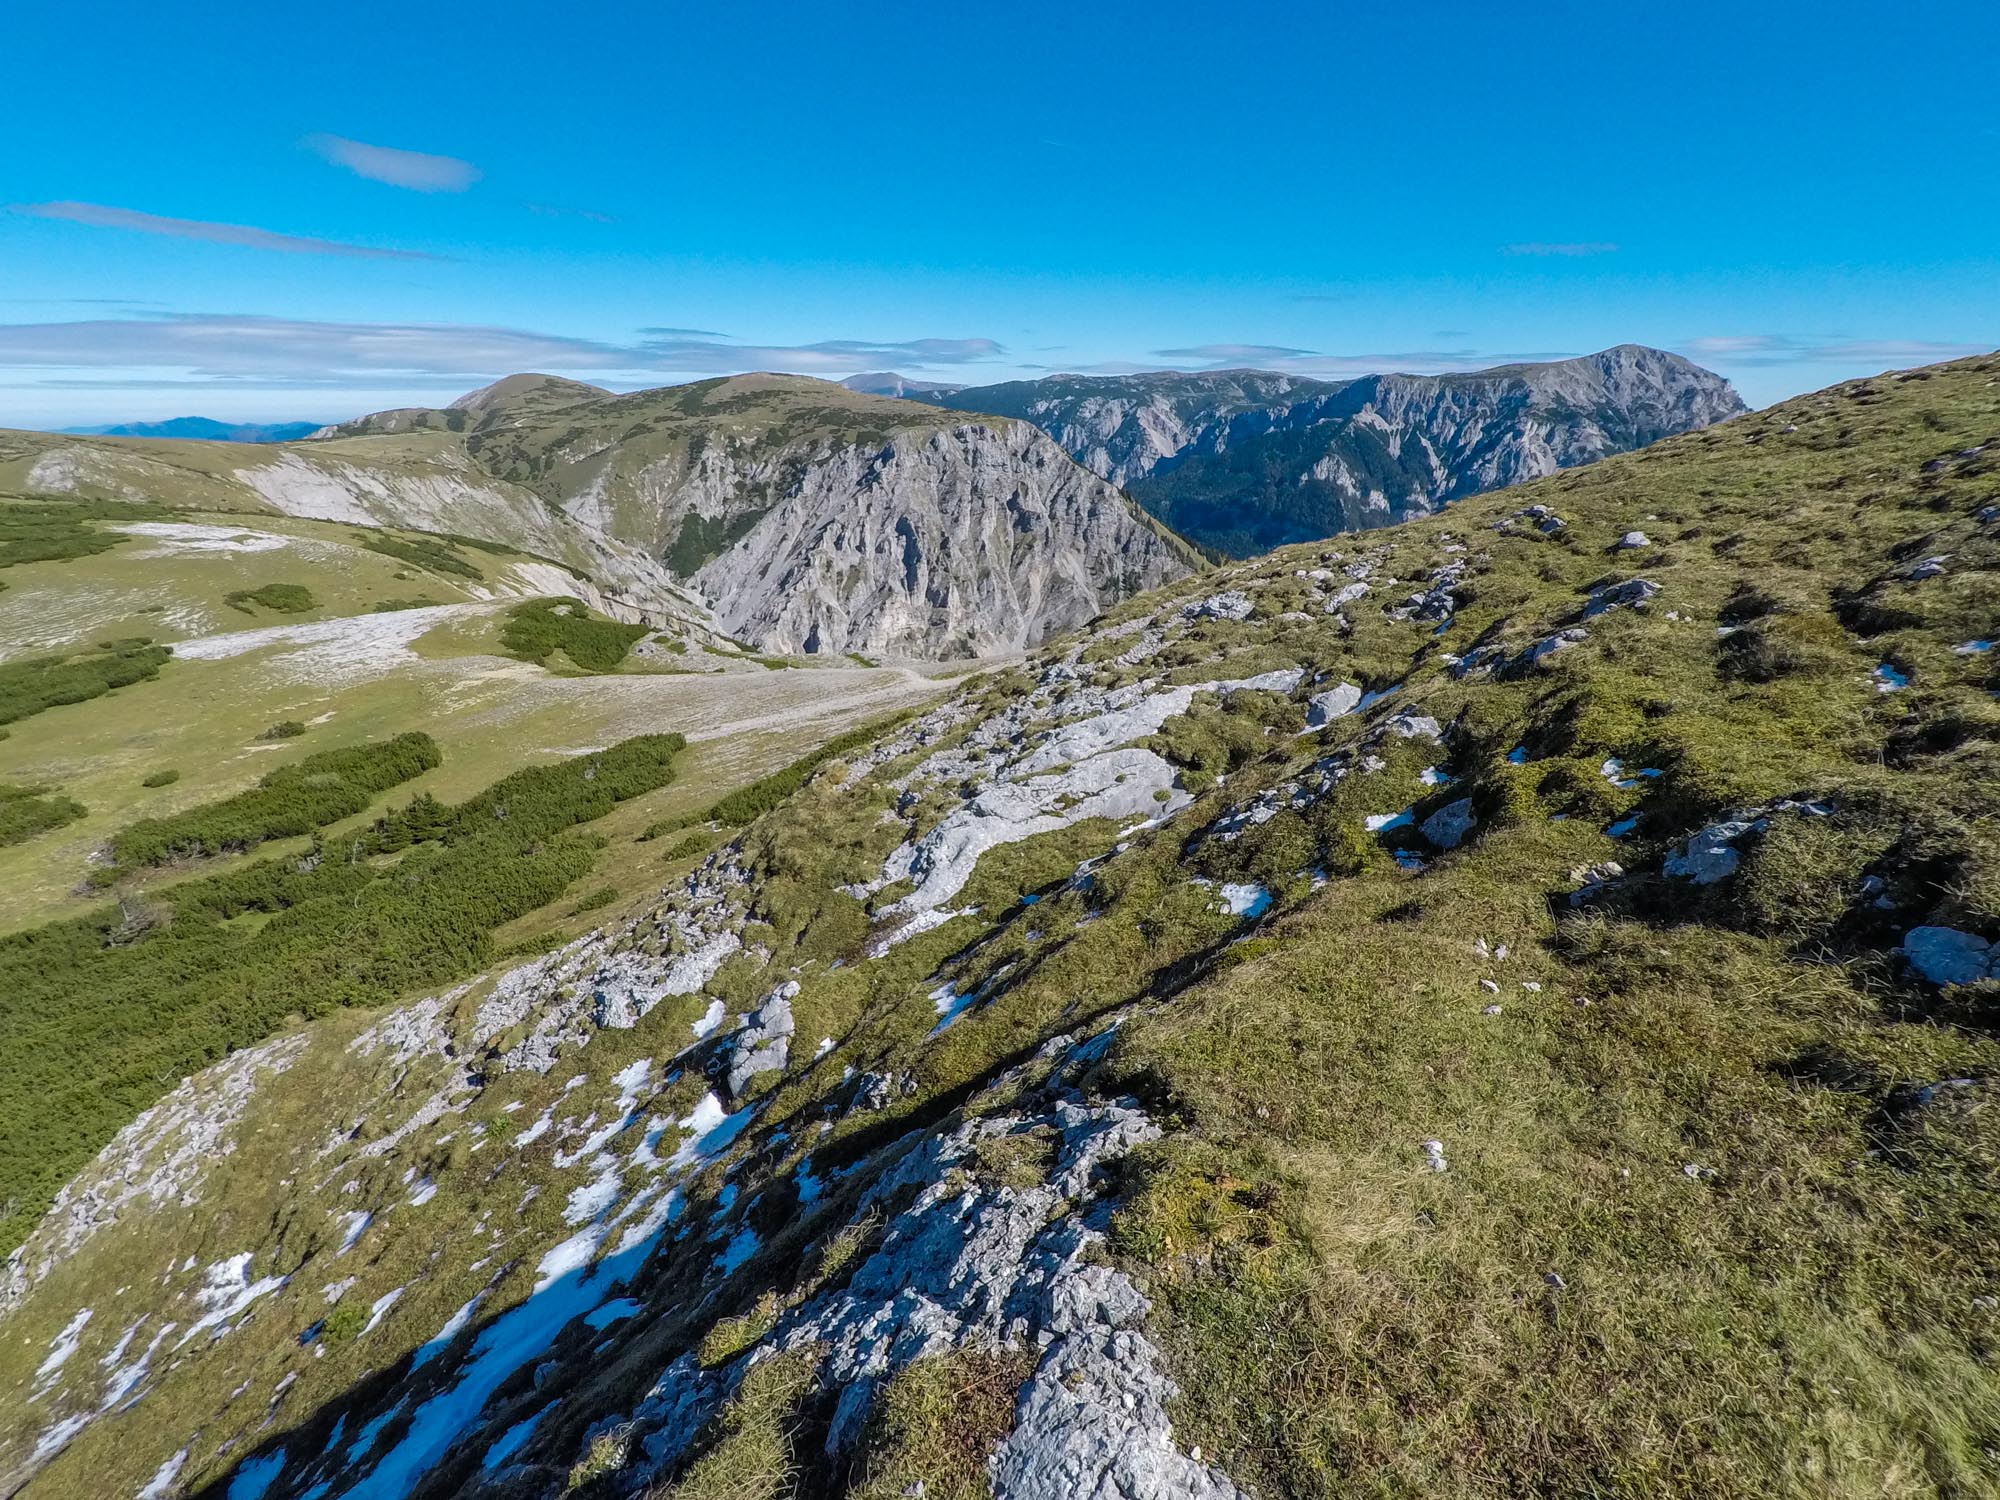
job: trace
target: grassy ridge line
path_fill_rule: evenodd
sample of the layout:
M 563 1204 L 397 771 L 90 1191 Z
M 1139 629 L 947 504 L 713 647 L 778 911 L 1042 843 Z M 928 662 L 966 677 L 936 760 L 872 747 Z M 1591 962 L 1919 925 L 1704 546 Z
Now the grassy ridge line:
M 317 753 L 268 773 L 249 791 L 168 817 L 143 819 L 113 837 L 111 849 L 119 865 L 158 865 L 179 858 L 245 851 L 260 843 L 310 832 L 362 811 L 380 793 L 442 765 L 442 751 L 428 734 L 411 731 L 386 742 Z
M 295 1016 L 313 1017 L 344 1005 L 376 1005 L 477 972 L 493 960 L 493 930 L 559 897 L 593 862 L 594 845 L 568 831 L 672 780 L 682 736 L 638 736 L 604 751 L 514 773 L 457 808 L 422 798 L 382 819 L 333 859 L 273 860 L 168 887 L 145 904 L 125 903 L 0 939 L 0 991 L 11 998 L 0 1017 L 0 1074 L 11 1081 L 0 1108 L 0 1254 L 22 1241 L 62 1184 L 122 1126 L 186 1075 L 232 1051 L 266 1038 Z
M 1362 755 L 1363 716 L 1298 739 L 1300 702 L 1240 692 L 1166 723 L 1155 747 L 1209 781 L 1203 799 L 1164 835 L 1117 850 L 1075 829 L 987 852 L 954 904 L 984 912 L 857 963 L 872 913 L 839 894 L 912 829 L 880 822 L 888 787 L 811 785 L 743 839 L 770 966 L 732 959 L 703 992 L 743 1009 L 789 972 L 799 1035 L 839 1037 L 840 1056 L 781 1078 L 761 1121 L 832 1120 L 804 1153 L 821 1181 L 863 1165 L 890 1130 L 852 1109 L 840 1064 L 908 1078 L 907 1119 L 1109 1007 L 1144 998 L 1109 1047 L 1104 1092 L 1143 1098 L 1170 1135 L 1123 1166 L 1109 1250 L 1143 1277 L 1182 1397 L 1174 1427 L 1257 1495 L 1882 1497 L 1992 1495 L 2000 1455 L 1992 1322 L 1997 984 L 1941 993 L 1910 976 L 1893 951 L 1918 921 L 2000 935 L 2000 859 L 1990 795 L 2000 748 L 1991 639 L 2000 529 L 1988 511 L 2000 462 L 1993 363 L 1904 388 L 1857 386 L 1407 525 L 1231 570 L 1256 606 L 1245 621 L 1207 620 L 1129 670 L 1120 636 L 1081 653 L 1098 686 L 1238 677 L 1293 663 L 1379 688 L 1446 727 L 1445 743 L 1394 738 Z M 1378 576 L 1412 581 L 1464 559 L 1447 634 L 1378 595 L 1335 634 L 1313 602 L 1308 570 L 1365 543 Z M 1634 572 L 1664 586 L 1654 607 L 1593 617 L 1588 638 L 1529 672 L 1453 674 L 1440 653 L 1496 642 L 1516 652 L 1575 619 L 1597 582 Z M 1662 873 L 1662 860 L 1712 819 L 1802 793 L 1833 811 L 1773 815 L 1728 881 L 1704 888 Z M 1414 836 L 1362 821 L 1408 805 L 1422 818 L 1462 796 L 1479 811 L 1473 836 L 1408 871 L 1386 857 Z M 1339 786 L 1226 840 L 1188 835 L 1291 785 L 1329 747 L 1353 753 Z M 783 1305 L 796 1263 L 780 1248 L 704 1310 Z M 1276 899 L 1255 936 L 1188 876 L 1266 882 Z M 731 1173 L 771 1247 L 794 1208 L 777 1171 Z M 733 1432 L 791 1431 L 805 1406 L 748 1384 Z M 681 1308 L 679 1266 L 662 1273 L 646 1310 L 648 1377 L 673 1353 L 658 1331 Z M 1751 674 L 1734 639 L 1749 583 L 1771 592 L 1756 629 L 1778 648 Z M 780 1441 L 758 1450 L 775 1487 L 836 1493 Z M 982 999 L 940 1034 L 927 993 L 940 977 Z M 570 1399 L 540 1431 L 631 1408 L 607 1379 L 603 1400 Z M 1570 901 L 1593 867 L 1615 856 L 1627 875 L 1596 900 Z M 1553 538 L 1512 512 L 1546 500 L 1567 523 Z M 678 1495 L 722 1472 L 717 1446 L 695 1456 Z M 1870 674 L 1893 660 L 1911 682 L 1885 695 Z M 1106 856 L 1087 888 L 1070 879 L 1082 855 Z M 688 1238 L 720 1212 L 689 1197 Z M 1634 557 L 1619 542 L 1641 522 L 1652 541 Z M 1948 554 L 1943 576 L 1910 576 L 1932 554 Z M 1031 692 L 1032 666 L 993 692 Z

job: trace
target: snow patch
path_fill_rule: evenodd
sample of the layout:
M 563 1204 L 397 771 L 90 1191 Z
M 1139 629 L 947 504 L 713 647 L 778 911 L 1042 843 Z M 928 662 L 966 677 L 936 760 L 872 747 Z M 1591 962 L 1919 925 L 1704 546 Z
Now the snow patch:
M 249 1277 L 251 1252 L 244 1252 L 208 1267 L 203 1285 L 196 1291 L 197 1300 L 207 1310 L 186 1331 L 173 1347 L 178 1350 L 200 1335 L 236 1317 L 258 1299 L 285 1286 L 290 1277 L 271 1276 L 252 1283 Z
M 162 1462 L 149 1481 L 137 1492 L 136 1500 L 166 1500 L 172 1491 L 176 1480 L 188 1456 L 188 1450 L 183 1448 Z
M 45 1386 L 75 1353 L 79 1345 L 81 1333 L 93 1316 L 93 1308 L 84 1308 L 75 1314 L 67 1324 L 60 1330 L 51 1344 L 49 1353 L 36 1370 L 35 1377 L 38 1386 Z

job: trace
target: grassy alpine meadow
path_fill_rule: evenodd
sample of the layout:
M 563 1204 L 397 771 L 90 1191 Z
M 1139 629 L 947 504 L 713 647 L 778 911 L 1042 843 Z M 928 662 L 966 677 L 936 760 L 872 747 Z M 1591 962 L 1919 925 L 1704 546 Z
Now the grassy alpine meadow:
M 55 529 L 94 539 L 58 557 L 39 551 L 5 568 L 0 612 L 0 781 L 60 788 L 75 816 L 34 818 L 35 832 L 0 842 L 0 931 L 85 909 L 110 841 L 140 820 L 171 818 L 251 790 L 291 748 L 291 725 L 310 749 L 342 750 L 421 728 L 448 752 L 417 786 L 456 800 L 533 760 L 652 731 L 740 737 L 754 776 L 769 768 L 766 732 L 796 710 L 812 735 L 830 734 L 936 691 L 911 674 L 877 668 L 774 674 L 747 662 L 728 683 L 623 651 L 593 654 L 589 641 L 629 643 L 642 629 L 518 600 L 550 568 L 525 554 L 470 539 L 428 539 L 480 563 L 483 584 L 371 550 L 359 527 L 291 518 L 103 502 L 0 503 L 0 522 L 19 515 L 24 536 Z M 508 641 L 517 608 L 551 619 L 595 670 L 619 669 L 617 684 L 591 688 L 553 636 L 541 651 L 548 665 L 517 659 Z M 132 872 L 135 889 L 175 872 Z

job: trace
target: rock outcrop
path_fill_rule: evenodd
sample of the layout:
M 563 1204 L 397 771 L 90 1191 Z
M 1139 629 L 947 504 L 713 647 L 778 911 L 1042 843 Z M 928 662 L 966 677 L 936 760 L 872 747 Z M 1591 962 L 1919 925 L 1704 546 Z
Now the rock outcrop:
M 857 376 L 844 383 L 851 389 L 892 395 L 947 408 L 1017 418 L 1043 429 L 1088 470 L 1125 488 L 1170 468 L 1187 455 L 1214 452 L 1276 427 L 1294 404 L 1340 391 L 1342 384 L 1253 369 L 1205 373 L 1162 372 L 1107 376 L 1060 375 L 979 387 L 961 387 L 909 381 L 894 375 Z
M 1399 522 L 1469 494 L 1519 483 L 1735 416 L 1746 409 L 1727 381 L 1671 352 L 1623 344 L 1587 357 L 1442 376 L 1387 374 L 1334 383 L 1258 371 L 1090 377 L 1064 376 L 985 387 L 900 392 L 916 402 L 1023 417 L 1043 428 L 1085 466 L 1127 487 L 1147 510 L 1193 540 L 1242 556 L 1343 531 Z
M 1025 421 L 977 420 L 801 377 L 757 374 L 619 396 L 551 377 L 515 376 L 437 411 L 389 411 L 334 430 L 344 438 L 428 431 L 459 434 L 465 453 L 492 482 L 520 486 L 583 527 L 650 553 L 710 602 L 723 629 L 763 650 L 811 653 L 867 652 L 934 659 L 1011 653 L 1079 624 L 1127 595 L 1184 576 L 1198 562 L 1193 553 Z
M 692 575 L 692 584 L 711 601 L 724 630 L 773 650 L 814 653 L 847 651 L 951 658 L 1016 652 L 1088 619 L 1126 596 L 1185 575 L 1193 562 L 1184 549 L 1155 529 L 1112 487 L 1079 468 L 1048 439 L 1023 423 L 961 423 L 944 430 L 895 433 L 881 447 L 846 446 L 801 463 L 783 498 L 758 518 L 747 534 Z

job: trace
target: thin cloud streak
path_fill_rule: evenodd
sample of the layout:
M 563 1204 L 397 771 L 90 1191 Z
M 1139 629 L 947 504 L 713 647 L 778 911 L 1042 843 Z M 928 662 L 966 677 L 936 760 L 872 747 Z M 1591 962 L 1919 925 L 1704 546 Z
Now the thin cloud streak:
M 10 211 L 27 216 L 71 222 L 95 227 L 119 229 L 284 253 L 411 261 L 437 261 L 443 258 L 425 253 L 285 234 L 256 227 L 161 216 L 142 211 L 74 201 L 10 205 Z
M 473 379 L 535 369 L 641 378 L 771 369 L 815 375 L 843 375 L 895 363 L 919 370 L 1003 358 L 1004 346 L 989 338 L 923 338 L 902 341 L 836 340 L 800 345 L 753 345 L 690 330 L 646 329 L 634 343 L 610 342 L 490 325 L 403 323 L 335 323 L 248 315 L 172 314 L 164 316 L 0 325 L 0 368 L 127 371 L 117 378 L 155 380 L 159 371 L 174 371 L 217 383 L 342 382 L 357 379 L 459 377 Z
M 1759 334 L 1706 336 L 1690 339 L 1677 346 L 1679 352 L 1691 358 L 1744 367 L 1775 367 L 1796 364 L 1834 364 L 1881 360 L 1885 367 L 1931 363 L 1993 352 L 1993 344 L 1897 339 L 1808 338 L 1784 335 Z
M 642 366 L 679 372 L 730 373 L 764 368 L 811 375 L 842 375 L 893 366 L 922 369 L 963 365 L 1002 358 L 1007 351 L 997 341 L 987 338 L 928 338 L 897 342 L 833 340 L 801 345 L 746 345 L 708 337 L 653 336 L 644 339 L 633 348 Z
M 1607 242 L 1525 242 L 1501 246 L 1501 253 L 1510 256 L 1576 258 L 1616 253 L 1620 247 L 1615 243 Z
M 1172 360 L 1192 360 L 1207 363 L 1222 362 L 1240 364 L 1289 359 L 1312 356 L 1314 351 L 1298 348 L 1246 343 L 1216 343 L 1189 347 L 1161 349 L 1152 351 L 1158 358 Z
M 301 143 L 330 163 L 369 180 L 424 193 L 465 191 L 483 175 L 475 165 L 457 158 L 375 145 L 327 133 L 308 135 Z

